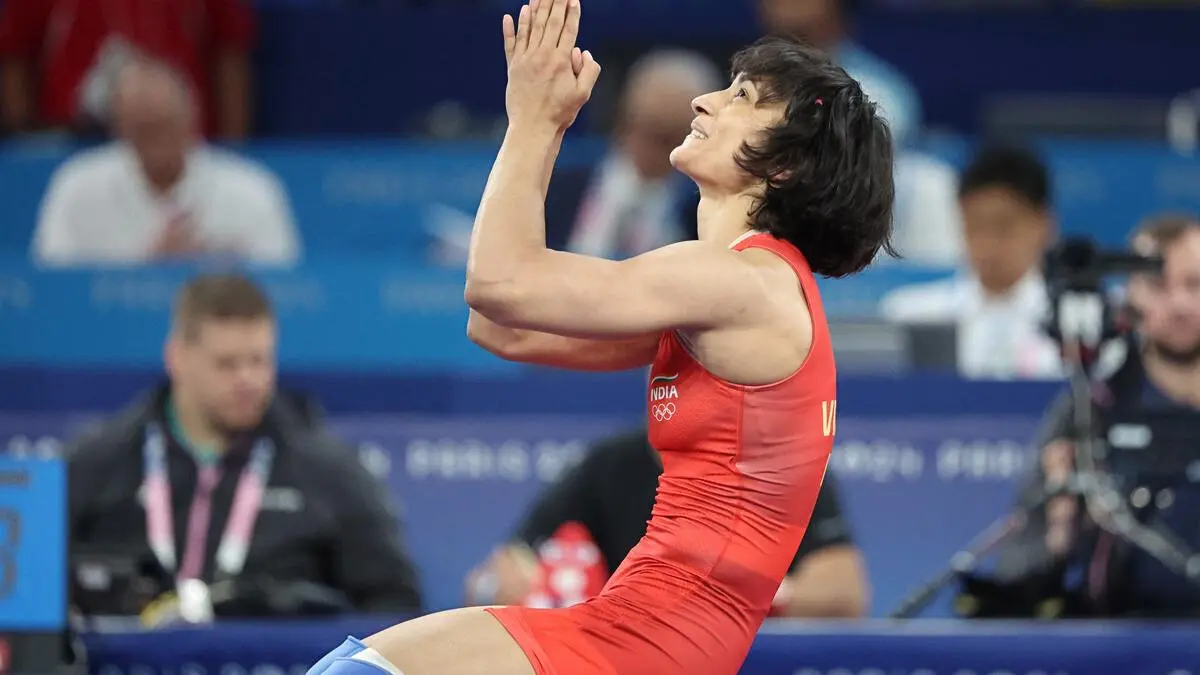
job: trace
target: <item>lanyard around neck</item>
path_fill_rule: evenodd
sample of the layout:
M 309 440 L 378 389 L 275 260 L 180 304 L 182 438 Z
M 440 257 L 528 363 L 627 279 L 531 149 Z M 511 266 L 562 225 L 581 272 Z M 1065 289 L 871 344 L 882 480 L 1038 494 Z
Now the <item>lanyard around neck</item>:
M 198 578 L 202 576 L 210 526 L 213 494 L 221 478 L 221 469 L 214 467 L 201 468 L 188 519 L 183 560 L 177 554 L 174 532 L 174 516 L 168 467 L 166 436 L 158 422 L 147 426 L 143 448 L 146 525 L 150 548 L 160 564 L 180 578 Z M 262 507 L 263 498 L 275 457 L 275 446 L 269 439 L 263 438 L 256 442 L 238 481 L 228 519 L 217 550 L 216 559 L 217 571 L 225 578 L 235 577 L 243 570 L 255 524 Z

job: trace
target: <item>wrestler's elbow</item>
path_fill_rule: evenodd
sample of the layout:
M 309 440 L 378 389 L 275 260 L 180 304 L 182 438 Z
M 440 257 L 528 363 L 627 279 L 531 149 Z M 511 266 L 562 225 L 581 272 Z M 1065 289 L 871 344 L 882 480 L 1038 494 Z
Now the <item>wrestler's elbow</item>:
M 497 337 L 485 318 L 476 311 L 472 309 L 469 314 L 466 332 L 469 340 L 473 343 L 486 349 L 490 349 L 495 342 Z
M 492 280 L 473 278 L 468 274 L 465 290 L 464 298 L 469 307 L 493 322 L 508 324 L 513 322 L 520 317 L 530 295 L 521 289 L 520 283 L 514 280 Z
M 506 282 L 483 278 L 468 272 L 464 293 L 464 300 L 470 308 L 487 316 L 487 310 L 496 306 L 501 300 Z
M 520 332 L 492 322 L 477 311 L 473 310 L 469 313 L 467 328 L 467 337 L 476 345 L 502 358 L 511 359 L 516 351 L 517 344 L 520 340 Z

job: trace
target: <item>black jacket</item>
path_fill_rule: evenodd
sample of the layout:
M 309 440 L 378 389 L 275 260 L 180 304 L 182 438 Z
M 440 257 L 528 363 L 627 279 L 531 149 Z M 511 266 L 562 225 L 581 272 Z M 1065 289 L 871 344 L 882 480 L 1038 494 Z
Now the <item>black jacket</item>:
M 1009 594 L 1015 593 L 1041 603 L 1047 597 L 1067 599 L 1065 612 L 1092 615 L 1159 614 L 1177 616 L 1195 611 L 1197 591 L 1165 569 L 1125 541 L 1102 533 L 1086 519 L 1076 531 L 1076 545 L 1066 558 L 1053 558 L 1046 548 L 1045 473 L 1038 460 L 1021 493 L 1017 508 L 1027 513 L 1026 526 L 1001 548 L 995 576 Z M 1124 361 L 1093 387 L 1092 412 L 1097 433 L 1103 435 L 1109 424 L 1125 415 L 1155 411 L 1176 413 L 1188 430 L 1200 422 L 1200 413 L 1159 396 L 1147 401 L 1146 393 L 1154 384 L 1148 379 L 1139 341 L 1134 335 L 1123 338 Z M 1086 432 L 1075 424 L 1075 400 L 1068 390 L 1055 399 L 1047 409 L 1034 447 L 1040 452 L 1050 442 L 1061 439 L 1075 442 Z M 1154 510 L 1139 513 L 1140 518 L 1173 532 L 1191 547 L 1196 547 L 1195 535 L 1180 530 L 1174 519 L 1196 522 L 1191 512 L 1162 520 L 1162 513 Z M 1103 557 L 1103 587 L 1091 588 L 1093 557 L 1101 549 L 1108 551 Z M 1143 583 L 1145 576 L 1161 576 L 1163 583 Z M 1178 498 L 1174 510 L 1183 512 L 1186 502 Z M 1109 467 L 1114 473 L 1121 474 L 1119 467 Z
M 277 450 L 262 510 L 257 520 L 245 565 L 238 579 L 251 586 L 308 583 L 339 591 L 359 611 L 404 612 L 420 610 L 420 598 L 415 570 L 402 542 L 398 518 L 384 486 L 363 468 L 352 448 L 321 432 L 318 410 L 300 397 L 281 395 L 273 402 L 258 433 L 273 439 Z M 68 446 L 69 532 L 72 554 L 104 552 L 140 561 L 154 561 L 147 541 L 145 512 L 138 497 L 144 474 L 143 445 L 147 424 L 163 417 L 166 388 L 148 394 Z M 214 491 L 203 578 L 213 581 L 215 553 L 226 525 L 236 485 L 249 453 L 232 448 L 223 459 L 224 474 Z M 177 555 L 183 555 L 188 515 L 197 481 L 197 466 L 190 454 L 175 443 L 168 443 L 167 463 L 171 487 Z

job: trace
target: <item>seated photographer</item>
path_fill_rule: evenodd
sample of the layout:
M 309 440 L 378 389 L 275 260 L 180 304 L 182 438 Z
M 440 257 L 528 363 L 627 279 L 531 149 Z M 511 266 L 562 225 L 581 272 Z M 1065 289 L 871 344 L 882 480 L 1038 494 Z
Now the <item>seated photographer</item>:
M 203 622 L 214 616 L 282 616 L 353 611 L 410 612 L 420 608 L 415 571 L 403 545 L 396 516 L 382 485 L 361 466 L 353 450 L 323 433 L 313 404 L 275 392 L 277 327 L 269 301 L 253 281 L 237 275 L 197 277 L 180 291 L 164 353 L 169 384 L 154 390 L 68 447 L 72 604 L 84 615 L 140 615 L 146 625 L 155 626 L 176 621 Z
M 1082 432 L 1074 422 L 1074 400 L 1065 393 L 1048 409 L 1038 447 L 1042 448 L 1041 462 L 1022 495 L 1021 506 L 1031 511 L 1024 531 L 1002 551 L 996 577 L 1010 600 L 1007 611 L 1019 613 L 1024 609 L 1054 607 L 1052 614 L 1096 616 L 1149 615 L 1200 616 L 1200 590 L 1128 541 L 1097 526 L 1079 492 L 1065 490 L 1073 484 L 1077 445 Z M 1102 429 L 1128 416 L 1149 413 L 1179 413 L 1171 418 L 1176 433 L 1200 439 L 1200 220 L 1184 216 L 1162 216 L 1145 221 L 1134 233 L 1130 245 L 1137 254 L 1162 256 L 1162 274 L 1133 274 L 1129 280 L 1125 308 L 1137 327 L 1135 334 L 1105 348 L 1096 367 L 1101 383 L 1093 389 L 1093 406 Z M 1166 477 L 1168 487 L 1130 486 L 1145 477 L 1132 475 L 1136 468 L 1110 463 L 1103 468 L 1112 473 L 1133 511 L 1144 524 L 1172 533 L 1179 542 L 1192 550 L 1200 549 L 1200 478 L 1184 470 Z
M 662 468 L 643 428 L 598 442 L 584 460 L 539 495 L 511 539 L 468 577 L 467 600 L 475 604 L 522 604 L 538 606 L 564 606 L 585 600 L 599 590 L 645 532 Z M 788 574 L 775 599 L 774 616 L 841 618 L 864 616 L 870 601 L 864 561 L 851 539 L 849 529 L 840 509 L 832 476 L 828 474 L 820 490 L 812 519 Z

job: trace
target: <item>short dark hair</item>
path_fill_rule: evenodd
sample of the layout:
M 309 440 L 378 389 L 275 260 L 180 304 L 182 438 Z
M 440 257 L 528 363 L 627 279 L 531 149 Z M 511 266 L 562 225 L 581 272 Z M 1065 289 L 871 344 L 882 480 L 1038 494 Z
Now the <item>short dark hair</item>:
M 817 49 L 793 38 L 767 37 L 740 51 L 733 59 L 732 72 L 753 81 L 760 93 L 760 103 L 784 103 L 785 110 L 782 122 L 768 131 L 762 143 L 744 145 L 736 160 L 742 169 L 765 183 L 765 190 L 752 212 L 752 227 L 792 243 L 802 252 L 814 272 L 829 277 L 843 277 L 864 269 L 881 250 L 898 257 L 891 240 L 894 196 L 892 133 L 877 106 L 866 97 L 859 83 Z
M 984 146 L 972 159 L 961 175 L 958 192 L 960 198 L 987 188 L 1004 188 L 1014 193 L 1031 206 L 1040 209 L 1050 207 L 1052 197 L 1049 171 L 1041 159 L 1032 150 L 1016 145 L 995 143 Z
M 210 320 L 247 320 L 272 319 L 274 315 L 271 303 L 264 291 L 251 278 L 236 274 L 213 274 L 197 276 L 184 285 L 177 295 L 173 319 L 173 329 L 185 338 L 195 337 L 202 322 Z
M 1165 213 L 1149 217 L 1140 222 L 1131 234 L 1129 242 L 1132 247 L 1139 238 L 1148 238 L 1153 244 L 1156 251 L 1160 252 L 1170 247 L 1190 231 L 1200 229 L 1200 219 L 1195 215 L 1180 213 Z

